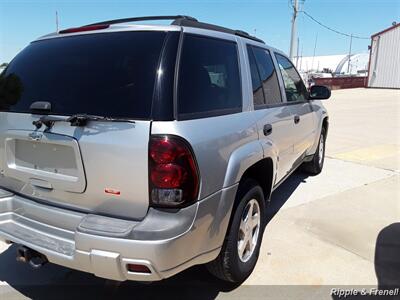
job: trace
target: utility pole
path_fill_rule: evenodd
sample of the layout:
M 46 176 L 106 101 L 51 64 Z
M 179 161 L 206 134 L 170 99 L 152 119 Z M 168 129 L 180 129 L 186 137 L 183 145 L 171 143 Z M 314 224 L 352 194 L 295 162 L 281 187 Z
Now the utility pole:
M 349 51 L 348 64 L 348 68 L 347 73 L 350 74 L 350 66 L 351 60 L 352 44 L 352 40 L 353 36 L 351 33 L 350 38 L 350 44 Z
M 294 4 L 292 5 L 293 7 L 292 25 L 291 30 L 291 38 L 289 55 L 291 60 L 293 61 L 296 51 L 297 46 L 296 48 L 297 28 L 296 22 L 298 11 L 298 0 L 293 0 Z
M 55 22 L 56 20 L 56 31 L 58 34 L 59 28 L 59 23 L 58 16 L 58 12 L 57 11 L 55 12 L 56 18 Z

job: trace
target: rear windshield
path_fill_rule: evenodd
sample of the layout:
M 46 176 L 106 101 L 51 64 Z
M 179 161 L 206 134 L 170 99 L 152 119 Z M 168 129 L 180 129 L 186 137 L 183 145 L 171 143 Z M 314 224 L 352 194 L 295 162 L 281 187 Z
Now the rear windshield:
M 150 119 L 152 100 L 158 65 L 166 33 L 162 32 L 119 32 L 82 35 L 51 39 L 34 42 L 17 55 L 0 77 L 0 110 L 12 112 L 30 112 L 29 108 L 32 103 L 38 101 L 46 101 L 52 104 L 51 114 L 71 115 L 78 113 L 85 113 L 113 117 L 145 119 Z

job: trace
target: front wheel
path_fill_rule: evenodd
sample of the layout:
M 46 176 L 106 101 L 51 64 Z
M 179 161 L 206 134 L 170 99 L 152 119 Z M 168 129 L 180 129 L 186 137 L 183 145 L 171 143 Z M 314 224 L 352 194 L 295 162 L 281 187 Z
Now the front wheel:
M 208 270 L 215 276 L 225 281 L 239 283 L 245 280 L 252 272 L 257 262 L 265 223 L 265 202 L 262 188 L 258 184 L 257 182 L 251 179 L 248 179 L 240 185 L 237 193 L 236 200 L 238 204 L 233 216 L 233 218 L 220 254 L 215 260 L 207 264 Z
M 302 170 L 313 175 L 318 175 L 322 171 L 324 163 L 325 156 L 326 136 L 326 130 L 323 126 L 322 128 L 317 149 L 311 161 L 307 162 L 302 165 Z

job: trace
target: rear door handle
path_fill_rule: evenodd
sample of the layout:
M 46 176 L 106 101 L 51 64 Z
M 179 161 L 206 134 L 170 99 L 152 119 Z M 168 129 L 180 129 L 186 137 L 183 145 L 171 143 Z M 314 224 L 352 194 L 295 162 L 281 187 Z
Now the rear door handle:
M 296 115 L 294 117 L 294 123 L 297 124 L 300 122 L 300 116 Z
M 263 132 L 265 136 L 267 136 L 271 134 L 272 132 L 272 125 L 270 124 L 265 124 L 263 128 Z

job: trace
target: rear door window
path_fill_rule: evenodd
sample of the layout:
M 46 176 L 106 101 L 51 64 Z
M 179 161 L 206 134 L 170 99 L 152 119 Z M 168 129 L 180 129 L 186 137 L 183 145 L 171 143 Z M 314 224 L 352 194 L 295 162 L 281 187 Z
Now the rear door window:
M 106 33 L 79 35 L 43 40 L 34 42 L 17 55 L 0 78 L 0 110 L 12 112 L 30 112 L 29 107 L 34 101 L 49 101 L 52 105 L 52 114 L 69 115 L 79 113 L 86 113 L 105 116 L 141 119 L 149 119 L 151 115 L 152 100 L 159 59 L 167 32 L 117 32 L 115 33 Z
M 285 57 L 279 54 L 275 54 L 281 73 L 283 81 L 284 81 L 286 96 L 288 102 L 304 101 L 307 100 L 307 90 L 300 76 L 291 62 Z
M 262 83 L 260 76 L 255 58 L 252 49 L 252 47 L 248 45 L 247 48 L 251 76 L 253 92 L 253 99 L 254 107 L 256 108 L 265 105 L 265 101 Z
M 180 119 L 194 118 L 233 113 L 241 111 L 242 103 L 241 85 L 238 58 L 237 46 L 235 42 L 189 34 L 186 34 L 183 43 L 180 64 L 178 90 L 178 113 Z
M 278 104 L 282 102 L 279 84 L 276 71 L 270 54 L 268 50 L 257 47 L 251 46 L 252 51 L 254 55 L 263 89 L 265 100 L 265 104 L 269 105 L 274 104 Z

